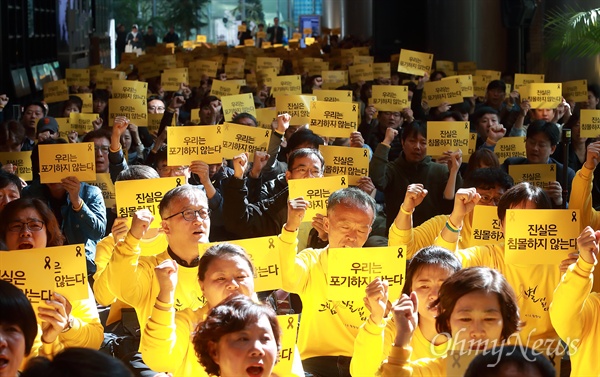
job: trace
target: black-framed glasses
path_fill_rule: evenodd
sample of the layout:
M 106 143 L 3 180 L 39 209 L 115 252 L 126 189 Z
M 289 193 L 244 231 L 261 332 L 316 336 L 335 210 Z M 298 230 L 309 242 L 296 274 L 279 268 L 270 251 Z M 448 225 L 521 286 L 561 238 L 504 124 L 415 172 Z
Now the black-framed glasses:
M 291 169 L 292 172 L 295 172 L 304 175 L 309 172 L 311 176 L 315 177 L 319 177 L 322 173 L 321 169 L 312 168 L 312 169 L 306 166 L 301 166 Z
M 94 146 L 94 148 L 95 152 L 96 152 L 100 151 L 104 153 L 108 153 L 110 147 L 105 145 L 101 145 L 103 146 Z
M 195 221 L 199 216 L 201 220 L 207 220 L 209 217 L 211 212 L 210 209 L 206 208 L 201 208 L 203 209 L 195 210 L 189 209 L 176 213 L 165 218 L 163 218 L 163 220 L 167 220 L 174 217 L 178 215 L 182 215 L 185 220 L 188 221 Z
M 35 232 L 41 231 L 45 224 L 42 220 L 35 219 L 26 222 L 16 221 L 9 223 L 8 227 L 8 231 L 18 233 L 16 232 L 21 232 L 24 227 L 30 231 Z

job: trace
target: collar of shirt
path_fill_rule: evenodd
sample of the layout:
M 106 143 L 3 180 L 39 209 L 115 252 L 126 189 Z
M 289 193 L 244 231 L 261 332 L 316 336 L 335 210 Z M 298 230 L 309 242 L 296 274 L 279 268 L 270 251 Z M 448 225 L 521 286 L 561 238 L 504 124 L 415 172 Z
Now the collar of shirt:
M 189 263 L 181 258 L 175 254 L 169 246 L 167 249 L 169 255 L 175 262 L 181 266 L 190 268 L 199 266 L 200 256 L 196 257 L 191 263 Z

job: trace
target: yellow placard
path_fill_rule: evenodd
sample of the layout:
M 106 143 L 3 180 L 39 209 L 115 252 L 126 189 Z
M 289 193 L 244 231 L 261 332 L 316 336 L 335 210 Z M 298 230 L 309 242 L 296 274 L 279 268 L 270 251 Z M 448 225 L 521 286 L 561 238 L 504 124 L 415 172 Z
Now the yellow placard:
M 233 117 L 234 113 L 240 114 L 241 113 L 248 113 L 256 117 L 255 107 L 254 102 L 253 93 L 246 93 L 242 94 L 228 96 L 224 96 L 221 98 L 224 116 L 226 122 L 231 122 Z
M 418 76 L 424 76 L 425 73 L 429 74 L 431 70 L 433 58 L 433 54 L 414 51 L 411 50 L 401 49 L 399 59 L 398 72 L 402 72 Z
M 556 181 L 556 164 L 520 164 L 518 165 L 509 165 L 508 171 L 515 183 L 528 182 L 536 186 L 543 188 L 550 182 Z
M 477 133 L 473 132 L 470 132 L 469 135 L 469 147 L 467 156 L 463 155 L 463 159 L 468 161 L 468 158 L 475 152 L 477 139 Z
M 169 166 L 174 166 L 189 165 L 193 161 L 200 160 L 208 164 L 222 163 L 223 125 L 215 125 L 213 126 L 197 126 L 175 127 L 168 127 L 168 151 L 167 160 Z
M 273 79 L 277 77 L 277 75 L 278 69 L 274 68 L 262 68 L 256 71 L 256 73 L 257 81 L 264 85 L 271 86 L 273 82 Z
M 318 101 L 331 102 L 352 102 L 352 92 L 345 90 L 332 90 L 316 89 L 312 92 L 317 98 Z
M 148 113 L 148 131 L 152 133 L 153 132 L 158 132 L 162 118 L 163 118 L 164 114 L 160 114 L 158 113 L 154 114 Z M 176 120 L 177 120 L 175 116 L 173 116 L 172 119 L 170 126 L 176 126 Z
M 234 95 L 239 94 L 240 89 L 241 85 L 238 83 L 231 80 L 222 81 L 220 80 L 213 80 L 211 91 L 211 95 L 221 98 L 224 96 Z
M 146 78 L 160 77 L 160 70 L 154 61 L 144 61 L 137 64 L 138 72 L 141 77 Z
M 207 41 L 207 36 L 205 35 L 196 35 L 196 42 L 199 43 L 206 43 Z
M 19 177 L 25 181 L 33 181 L 32 168 L 31 151 L 22 151 L 20 152 L 0 152 L 0 162 L 2 165 L 11 164 L 16 168 L 15 174 Z
M 490 81 L 496 80 L 500 80 L 501 75 L 501 71 L 489 70 L 481 70 L 477 69 L 475 75 L 479 76 L 483 76 L 485 77 Z
M 271 131 L 264 129 L 230 123 L 223 123 L 223 141 L 222 158 L 230 159 L 244 152 L 248 152 L 251 160 L 253 158 L 255 151 L 267 151 L 268 146 L 271 133 Z
M 310 122 L 310 103 L 316 100 L 316 96 L 306 95 L 290 95 L 286 96 L 281 96 L 277 98 L 276 107 L 278 115 L 281 114 L 287 113 L 291 116 L 290 125 L 296 125 L 300 126 Z
M 296 347 L 296 343 L 298 324 L 298 314 L 293 314 L 289 315 L 278 315 L 277 318 L 281 331 L 281 348 L 278 352 L 278 363 L 273 367 L 272 375 L 279 376 L 288 376 L 301 377 L 295 375 L 292 371 L 293 365 L 295 360 L 299 360 L 298 348 Z
M 457 78 L 453 80 L 430 81 L 425 83 L 424 90 L 424 98 L 431 108 L 441 105 L 442 103 L 455 104 L 463 102 L 461 84 L 460 80 Z
M 505 223 L 505 257 L 506 263 L 515 264 L 544 264 L 553 265 L 557 268 L 563 260 L 568 258 L 568 254 L 577 251 L 577 245 L 576 241 L 581 231 L 579 210 L 567 209 L 507 209 Z
M 521 137 L 516 136 L 514 137 L 504 137 L 499 140 L 495 147 L 494 152 L 498 158 L 501 164 L 508 158 L 513 157 L 526 157 L 525 141 L 525 137 L 519 136 Z
M 247 30 L 247 26 L 242 24 L 241 24 L 239 25 L 238 26 L 238 32 L 245 32 Z
M 454 62 L 450 61 L 437 60 L 435 66 L 436 66 L 436 70 L 445 72 L 447 75 L 449 71 L 454 71 Z
M 65 101 L 69 99 L 69 95 L 68 88 L 66 80 L 59 80 L 55 81 L 49 82 L 43 84 L 44 101 L 47 103 L 53 103 L 58 102 Z
M 524 99 L 528 99 L 532 109 L 555 109 L 562 103 L 562 83 L 536 83 L 527 85 L 522 97 Z
M 410 103 L 408 100 L 408 86 L 390 85 L 372 85 L 372 95 L 370 103 L 379 111 L 386 111 L 399 112 L 406 108 L 410 108 Z
M 218 69 L 220 65 L 218 61 L 208 60 L 201 60 L 195 61 L 190 62 L 190 70 L 194 69 L 199 72 L 200 75 L 205 75 L 209 77 L 216 77 Z
M 373 74 L 374 78 L 390 78 L 391 76 L 391 64 L 389 63 L 373 63 Z
M 480 76 L 472 76 L 473 88 L 473 92 L 474 96 L 481 97 L 485 97 L 487 92 L 487 87 L 490 81 L 486 78 L 488 77 Z
M 189 84 L 188 68 L 176 68 L 174 69 L 168 69 L 164 71 L 161 75 L 161 84 L 164 90 L 171 91 L 178 91 L 181 83 Z
M 369 64 L 373 64 L 374 62 L 374 57 L 372 56 L 368 56 L 354 55 L 353 58 L 353 63 L 354 65 Z
M 351 83 L 356 83 L 360 81 L 371 81 L 374 79 L 373 68 L 373 63 L 365 63 L 367 64 L 352 65 L 348 67 L 349 74 Z
M 93 114 L 77 113 L 71 112 L 69 115 L 69 119 L 70 131 L 76 131 L 80 136 L 86 133 L 94 130 L 93 121 L 99 118 L 99 114 Z
M 83 104 L 82 107 L 81 112 L 84 113 L 93 113 L 93 97 L 92 93 L 78 93 L 76 94 L 71 94 L 72 96 L 76 96 L 80 98 L 81 99 Z
M 58 122 L 59 130 L 59 137 L 66 139 L 68 138 L 68 134 L 71 130 L 70 125 L 70 118 L 68 117 L 59 117 L 54 119 Z
M 225 72 L 228 78 L 243 78 L 244 76 L 244 67 L 245 69 L 244 63 L 232 63 L 230 64 L 225 64 L 224 69 L 225 67 Z
M 312 76 L 321 75 L 323 71 L 325 71 L 329 70 L 329 62 L 321 61 L 314 61 L 312 62 L 308 62 L 304 64 L 305 71 L 307 71 L 309 76 Z
M 170 190 L 181 185 L 186 184 L 185 177 L 167 177 L 165 178 L 159 178 L 119 181 L 115 182 L 117 216 L 121 218 L 128 218 L 128 225 L 131 225 L 131 221 L 136 211 L 143 209 L 147 209 L 153 214 L 154 218 L 149 228 L 160 228 L 162 220 L 159 211 L 159 205 L 165 194 Z
M 545 74 L 524 74 L 516 73 L 514 79 L 514 90 L 521 91 L 521 89 L 529 84 L 536 83 L 544 83 Z
M 271 81 L 271 93 L 274 97 L 278 97 L 284 95 L 298 95 L 302 94 L 301 75 L 289 75 L 287 76 L 281 76 L 273 77 Z
M 460 75 L 456 76 L 452 76 L 444 78 L 441 79 L 444 80 L 449 80 L 458 78 L 460 82 L 462 95 L 463 98 L 469 98 L 474 96 L 473 76 L 471 75 Z
M 113 124 L 114 120 L 117 116 L 126 116 L 133 124 L 144 127 L 148 125 L 147 114 L 147 107 L 146 100 L 120 99 L 111 99 L 109 101 L 109 124 Z
M 405 281 L 406 261 L 406 246 L 373 247 L 367 252 L 362 248 L 329 248 L 328 253 L 328 270 L 326 274 L 327 282 L 327 298 L 334 300 L 351 300 L 362 302 L 367 285 L 377 277 L 388 281 L 389 287 L 388 291 L 389 297 L 399 297 Z
M 44 300 L 52 300 L 52 294 L 56 292 L 64 296 L 71 302 L 88 299 L 89 295 L 87 276 L 85 248 L 83 244 L 70 245 L 24 250 L 17 250 L 0 253 L 0 279 L 11 283 L 24 292 L 33 306 L 45 305 Z
M 96 177 L 95 158 L 94 143 L 90 142 L 86 143 L 56 144 L 39 145 L 39 167 L 41 183 L 60 183 L 62 179 L 71 176 L 75 176 L 81 181 L 93 181 Z
M 105 68 L 101 65 L 94 65 L 87 68 L 90 70 L 90 81 L 95 83 L 99 72 L 102 72 L 104 69 Z
M 256 33 L 256 37 L 260 39 L 266 39 L 267 35 L 268 34 L 264 31 L 259 31 Z
M 271 42 L 267 41 L 263 41 L 261 45 L 262 48 L 265 49 L 270 48 L 275 46 L 272 46 Z
M 431 121 L 427 123 L 427 153 L 431 156 L 442 156 L 445 151 L 456 151 L 460 148 L 464 156 L 469 153 L 470 123 L 468 122 L 441 122 Z
M 255 40 L 253 39 L 248 39 L 244 40 L 244 46 L 255 46 Z
M 322 71 L 321 74 L 324 84 L 327 83 L 342 83 L 338 86 L 348 85 L 348 71 L 344 70 L 338 71 L 326 70 L 328 71 Z
M 175 55 L 159 55 L 161 56 L 156 56 L 154 57 L 154 61 L 156 65 L 159 70 L 173 69 L 177 68 L 176 58 Z
M 277 116 L 277 108 L 260 108 L 255 110 L 257 122 L 259 127 L 262 128 L 271 130 L 273 124 L 276 120 Z
M 185 49 L 193 49 L 194 47 L 194 41 L 186 40 L 187 41 L 183 41 L 182 47 Z
M 595 138 L 600 136 L 600 110 L 582 109 L 580 113 L 580 136 L 584 138 Z
M 580 102 L 584 102 L 588 100 L 587 80 L 575 80 L 562 83 L 562 94 L 567 101 Z
M 352 131 L 356 131 L 358 127 L 358 114 L 360 109 L 357 104 L 345 102 L 333 102 L 315 101 L 311 103 L 310 118 L 310 129 L 315 133 L 321 136 L 349 138 Z
M 498 216 L 496 206 L 478 205 L 474 208 L 472 227 L 471 237 L 469 245 L 470 247 L 502 242 L 504 239 L 504 235 L 501 229 L 501 225 Z
M 65 75 L 67 82 L 68 86 L 82 86 L 87 87 L 90 83 L 90 69 L 73 69 L 67 68 L 65 71 Z
M 467 74 L 473 74 L 477 70 L 477 66 L 476 62 L 471 61 L 468 61 L 464 62 L 458 62 L 457 65 L 457 70 L 460 72 L 470 72 Z
M 282 60 L 280 58 L 274 57 L 257 57 L 257 61 L 256 66 L 257 70 L 268 68 L 273 68 L 277 70 L 278 73 L 280 69 L 282 64 Z
M 146 82 L 137 81 L 129 80 L 112 80 L 112 99 L 124 99 L 145 100 L 147 99 L 148 85 Z
M 117 71 L 105 70 L 98 73 L 96 81 L 97 82 L 96 87 L 98 89 L 107 89 L 112 86 L 112 80 L 126 80 L 126 73 L 122 71 Z
M 368 176 L 369 172 L 369 163 L 370 159 L 369 150 L 365 148 L 360 148 L 340 146 L 336 146 L 320 145 L 319 149 L 325 161 L 325 165 L 324 176 L 332 176 L 347 175 L 349 179 L 348 185 L 357 185 L 360 178 Z
M 303 222 L 312 222 L 312 218 L 317 214 L 326 215 L 327 207 L 327 200 L 332 193 L 342 188 L 348 187 L 348 176 L 334 176 L 330 177 L 313 178 L 295 179 L 288 180 L 289 192 L 289 198 L 292 199 L 302 197 L 310 203 L 304 217 Z
M 88 184 L 98 187 L 102 191 L 102 195 L 105 203 L 105 207 L 111 209 L 116 207 L 116 200 L 115 187 L 109 173 L 97 173 L 96 176 L 96 180 L 92 182 L 88 182 Z

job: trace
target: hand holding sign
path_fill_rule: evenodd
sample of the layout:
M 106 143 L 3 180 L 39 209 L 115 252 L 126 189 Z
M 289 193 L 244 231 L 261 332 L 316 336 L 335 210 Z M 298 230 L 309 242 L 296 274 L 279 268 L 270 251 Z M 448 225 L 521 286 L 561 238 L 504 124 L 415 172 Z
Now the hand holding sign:
M 42 334 L 41 339 L 43 343 L 52 344 L 56 339 L 70 324 L 73 319 L 70 316 L 72 305 L 65 297 L 55 292 L 53 294 L 54 300 L 46 300 L 45 303 L 49 308 L 42 306 L 38 307 L 38 316 L 42 322 Z
M 593 227 L 587 226 L 582 232 L 577 239 L 577 244 L 580 256 L 584 261 L 591 264 L 595 264 L 598 259 L 599 246 L 600 238 L 600 231 L 594 231 Z
M 67 191 L 70 200 L 72 204 L 73 208 L 80 207 L 80 204 L 83 204 L 79 194 L 81 187 L 81 183 L 75 176 L 71 176 L 62 179 L 61 181 L 63 188 Z
M 141 239 L 149 228 L 151 223 L 155 219 L 151 212 L 147 209 L 142 209 L 135 212 L 133 217 L 130 231 L 131 235 L 137 239 Z
M 412 292 L 410 296 L 403 294 L 397 304 L 393 308 L 394 319 L 397 327 L 396 334 L 394 342 L 394 346 L 399 347 L 406 347 L 411 343 L 412 336 L 418 325 L 418 300 L 416 292 Z
M 388 297 L 388 291 L 389 285 L 387 280 L 382 281 L 378 276 L 366 287 L 366 295 L 363 299 L 365 306 L 371 313 L 370 317 L 373 322 L 378 325 L 382 322 L 387 307 Z
M 127 218 L 125 218 L 117 217 L 115 220 L 111 229 L 111 232 L 114 240 L 117 242 L 124 239 L 126 235 L 129 230 L 129 228 L 127 224 Z
M 328 234 L 326 230 L 325 231 L 324 220 L 325 217 L 321 214 L 316 214 L 313 218 L 311 225 L 317 232 L 318 234 L 318 238 L 323 241 L 327 241 L 328 239 Z
M 357 131 L 353 131 L 350 136 L 350 147 L 363 148 L 364 144 L 364 138 L 363 138 L 361 133 Z
M 375 188 L 371 178 L 367 176 L 363 177 L 358 180 L 358 188 L 370 195 L 371 195 Z
M 548 183 L 547 187 L 544 188 L 544 190 L 549 197 L 556 206 L 561 206 L 563 202 L 562 195 L 562 187 L 558 181 L 552 181 Z
M 302 196 L 288 201 L 288 212 L 286 224 L 285 223 L 284 228 L 288 231 L 294 232 L 298 229 L 304 218 L 304 216 L 309 205 L 309 202 L 305 200 Z
M 190 165 L 190 169 L 191 173 L 198 175 L 200 182 L 204 185 L 206 185 L 206 183 L 210 183 L 210 169 L 208 164 L 204 162 L 199 160 L 194 160 Z

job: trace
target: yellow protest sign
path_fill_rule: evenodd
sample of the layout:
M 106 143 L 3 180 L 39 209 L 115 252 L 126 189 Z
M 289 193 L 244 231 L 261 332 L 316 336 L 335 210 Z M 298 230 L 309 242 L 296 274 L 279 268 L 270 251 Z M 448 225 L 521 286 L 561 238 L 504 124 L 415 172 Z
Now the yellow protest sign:
M 112 80 L 126 80 L 126 73 L 122 71 L 118 71 L 104 70 L 98 74 L 96 82 L 97 82 L 96 89 L 107 89 L 112 86 Z
M 513 157 L 526 157 L 525 141 L 525 137 L 520 136 L 520 137 L 514 136 L 516 137 L 504 137 L 499 140 L 495 147 L 494 152 L 498 158 L 501 164 L 508 158 Z
M 577 251 L 577 245 L 576 240 L 581 231 L 579 210 L 567 209 L 508 209 L 506 213 L 505 226 L 505 257 L 506 263 L 517 264 L 546 264 L 558 267 L 563 260 L 568 258 L 568 254 Z
M 468 160 L 469 157 L 475 152 L 477 139 L 477 133 L 473 132 L 470 132 L 469 135 L 469 143 L 468 152 L 467 156 L 463 155 L 463 159 Z
M 188 40 L 185 41 L 184 40 L 182 45 L 184 49 L 193 49 L 194 47 L 194 41 Z
M 587 80 L 575 80 L 562 83 L 562 94 L 564 98 L 568 101 L 579 102 L 586 102 L 588 98 Z
M 556 181 L 556 164 L 521 164 L 519 165 L 509 165 L 508 170 L 515 183 L 528 182 L 534 185 L 542 188 L 546 187 L 549 182 Z
M 97 173 L 96 176 L 96 180 L 91 182 L 86 182 L 89 184 L 97 187 L 101 190 L 105 205 L 106 209 L 111 209 L 116 208 L 116 200 L 115 187 L 109 173 Z
M 437 60 L 435 66 L 436 66 L 436 70 L 445 72 L 447 75 L 449 71 L 454 71 L 454 62 L 450 61 Z
M 274 78 L 276 78 L 278 70 L 275 68 L 264 68 L 257 70 L 256 74 L 257 80 L 257 81 L 264 85 L 271 86 Z
M 0 253 L 0 279 L 11 283 L 24 292 L 33 306 L 45 305 L 44 300 L 52 300 L 52 295 L 55 291 L 67 298 L 70 302 L 87 299 L 89 295 L 86 266 L 85 248 L 83 244 L 70 245 L 24 250 L 17 250 Z
M 390 78 L 391 76 L 391 64 L 389 63 L 373 63 L 373 74 L 374 78 Z
M 244 152 L 248 152 L 251 160 L 253 157 L 255 151 L 267 151 L 271 131 L 260 128 L 230 123 L 223 123 L 223 141 L 222 158 L 231 159 L 237 155 Z
M 600 110 L 582 109 L 580 113 L 580 136 L 583 138 L 595 138 L 600 136 Z
M 502 242 L 504 239 L 504 235 L 501 229 L 501 225 L 497 213 L 497 207 L 494 205 L 476 205 L 474 209 L 472 225 L 472 231 L 469 245 L 470 247 Z
M 148 124 L 147 126 L 150 133 L 159 131 L 160 125 L 160 124 L 164 114 L 160 114 L 158 113 L 154 114 L 148 113 Z M 174 116 L 173 115 L 171 124 L 168 126 L 176 126 L 176 117 Z
M 262 48 L 265 49 L 275 47 L 273 46 L 272 46 L 271 42 L 267 41 L 263 41 L 261 45 Z
M 474 75 L 476 70 L 477 70 L 477 66 L 476 62 L 471 61 L 468 61 L 464 62 L 458 62 L 457 65 L 457 69 L 460 75 L 469 74 Z
M 365 63 L 367 64 L 352 65 L 348 67 L 348 71 L 350 76 L 350 82 L 355 83 L 362 81 L 371 81 L 374 79 L 373 68 L 373 63 Z
M 467 98 L 474 97 L 473 76 L 471 75 L 459 75 L 457 76 L 452 76 L 444 78 L 441 79 L 444 80 L 449 80 L 458 78 L 460 82 L 461 87 L 462 97 Z
M 154 61 L 144 61 L 137 64 L 138 72 L 141 77 L 146 78 L 160 77 L 160 70 Z
M 224 96 L 240 94 L 239 93 L 241 85 L 238 83 L 231 80 L 222 81 L 220 80 L 213 80 L 211 91 L 211 95 L 221 98 Z
M 277 70 L 278 73 L 280 69 L 282 64 L 282 60 L 280 58 L 274 57 L 257 57 L 257 64 L 256 66 L 257 70 L 269 68 L 273 68 Z
M 544 83 L 544 79 L 545 75 L 543 74 L 524 74 L 516 73 L 514 79 L 514 90 L 521 91 L 521 89 L 529 84 L 536 83 Z
M 312 92 L 317 98 L 318 101 L 331 102 L 352 102 L 352 92 L 347 90 L 332 90 L 316 89 Z
M 65 101 L 69 99 L 69 95 L 68 88 L 66 80 L 59 80 L 55 81 L 49 82 L 43 84 L 44 101 L 47 103 L 53 103 L 58 102 Z
M 257 121 L 260 128 L 268 129 L 270 130 L 277 117 L 277 108 L 260 108 L 255 110 L 256 116 Z
M 360 178 L 368 176 L 369 170 L 369 165 L 370 157 L 369 150 L 365 148 L 360 148 L 340 146 L 336 146 L 320 145 L 319 149 L 325 161 L 325 165 L 324 176 L 332 176 L 347 175 L 349 179 L 348 185 L 357 185 Z
M 70 118 L 68 117 L 59 117 L 54 119 L 58 122 L 59 130 L 59 137 L 66 139 L 67 139 L 68 135 L 68 134 L 71 130 L 70 125 Z
M 531 109 L 554 109 L 558 107 L 562 101 L 562 83 L 534 83 L 526 86 L 525 93 L 522 94 L 523 99 L 528 99 L 530 102 Z
M 159 56 L 155 56 L 154 58 L 154 62 L 159 70 L 173 69 L 177 68 L 176 57 L 173 55 L 161 55 Z
M 111 99 L 109 101 L 109 124 L 113 124 L 114 120 L 117 116 L 126 116 L 133 124 L 144 127 L 148 125 L 146 100 L 122 99 Z
M 31 151 L 22 151 L 20 152 L 0 152 L 0 162 L 2 165 L 11 164 L 16 168 L 15 175 L 16 175 L 25 181 L 29 181 L 33 180 L 32 170 Z
M 463 102 L 463 99 L 460 80 L 457 78 L 453 80 L 430 81 L 425 83 L 424 90 L 424 98 L 431 108 L 441 105 L 442 103 L 455 104 Z
M 175 127 L 168 127 L 168 151 L 167 160 L 169 166 L 175 166 L 188 165 L 193 161 L 200 160 L 208 164 L 222 163 L 223 125 L 216 125 L 214 126 L 197 126 Z
M 92 65 L 94 66 L 89 66 L 88 68 L 90 72 L 90 81 L 95 83 L 99 72 L 102 72 L 104 69 L 105 68 L 101 65 Z
M 207 41 L 207 36 L 205 35 L 196 35 L 196 42 L 199 43 L 206 43 Z
M 60 183 L 62 179 L 71 176 L 75 176 L 81 181 L 94 181 L 96 177 L 94 143 L 89 142 L 87 143 L 51 144 L 38 146 L 39 150 L 39 167 L 41 183 Z
M 348 187 L 348 180 L 347 176 L 334 176 L 330 177 L 311 178 L 297 179 L 291 179 L 288 181 L 289 191 L 289 198 L 292 199 L 302 197 L 310 203 L 304 217 L 303 222 L 312 222 L 312 218 L 317 214 L 326 215 L 327 205 L 327 200 L 332 193 L 342 188 Z
M 112 99 L 123 99 L 146 100 L 147 98 L 148 84 L 145 82 L 129 80 L 112 80 Z
M 242 94 L 228 96 L 224 96 L 221 98 L 224 117 L 226 122 L 231 122 L 234 114 L 248 113 L 254 116 L 256 116 L 253 94 L 251 93 L 246 93 Z
M 302 377 L 295 375 L 292 371 L 293 365 L 296 360 L 299 360 L 298 348 L 296 347 L 296 343 L 299 314 L 292 314 L 290 315 L 278 315 L 277 318 L 281 331 L 281 348 L 278 352 L 278 361 L 274 368 L 273 367 L 272 375 L 279 376 L 287 376 Z
M 76 94 L 71 94 L 71 95 L 79 97 L 82 101 L 82 107 L 81 112 L 84 113 L 93 113 L 93 98 L 92 93 L 78 93 Z
M 254 39 L 247 39 L 245 40 L 244 41 L 244 46 L 248 47 L 248 46 L 252 47 L 255 46 L 255 43 Z
M 276 102 L 277 115 L 287 113 L 291 116 L 290 125 L 297 125 L 301 126 L 310 122 L 310 103 L 316 100 L 316 96 L 306 95 L 290 95 L 286 96 L 280 96 Z
M 259 31 L 256 33 L 256 37 L 260 39 L 266 39 L 267 35 L 268 34 L 264 31 Z
M 336 84 L 340 83 L 340 85 L 335 86 L 337 87 L 342 86 L 348 84 L 348 71 L 344 70 L 340 71 L 336 71 L 328 70 L 326 71 L 322 71 L 321 74 L 324 84 L 327 83 L 336 83 Z
M 445 151 L 454 151 L 461 149 L 463 155 L 469 154 L 470 122 L 438 122 L 432 121 L 427 123 L 427 153 L 431 156 L 442 156 Z
M 368 56 L 354 55 L 353 58 L 353 63 L 354 65 L 369 64 L 373 64 L 374 62 L 374 57 L 372 56 Z
M 276 97 L 283 95 L 298 95 L 302 94 L 301 75 L 290 75 L 288 76 L 277 76 L 272 78 L 271 83 L 271 94 Z
M 488 77 L 480 76 L 472 76 L 473 88 L 473 92 L 474 96 L 481 97 L 485 97 L 487 92 L 487 87 L 490 81 L 486 78 Z
M 330 67 L 329 62 L 321 61 L 317 61 L 315 62 L 309 62 L 304 65 L 305 69 L 308 70 L 308 75 L 311 76 L 321 75 L 323 71 L 327 71 Z
M 432 65 L 433 58 L 433 54 L 414 51 L 411 50 L 401 49 L 399 63 L 398 68 L 398 72 L 402 72 L 418 76 L 424 76 L 425 73 L 430 73 Z
M 200 76 L 205 75 L 209 77 L 216 77 L 217 71 L 219 67 L 219 62 L 211 60 L 199 60 L 190 62 L 189 70 L 190 70 L 190 77 L 191 75 L 191 70 L 195 70 Z
M 358 120 L 359 106 L 355 104 L 346 102 L 333 102 L 315 101 L 311 103 L 310 118 L 310 129 L 317 134 L 321 136 L 336 137 L 341 137 L 345 138 L 349 137 L 351 132 L 356 131 L 358 127 Z
M 490 81 L 496 80 L 500 80 L 501 75 L 501 71 L 489 70 L 481 70 L 477 69 L 475 75 L 479 76 L 483 76 L 485 77 Z
M 188 68 L 177 68 L 175 69 L 168 69 L 163 72 L 161 76 L 161 84 L 164 90 L 171 91 L 178 91 L 181 83 L 187 84 L 189 83 Z
M 334 300 L 351 300 L 362 302 L 367 285 L 377 277 L 388 281 L 389 287 L 388 293 L 390 297 L 399 297 L 405 281 L 406 261 L 406 246 L 373 247 L 367 250 L 363 248 L 329 248 L 327 258 L 328 269 L 327 274 L 327 298 Z
M 405 108 L 410 108 L 410 103 L 408 100 L 408 86 L 390 85 L 372 85 L 372 95 L 370 103 L 379 111 L 401 112 Z
M 66 68 L 65 73 L 66 78 L 68 86 L 84 86 L 86 87 L 90 85 L 90 69 L 76 69 Z
M 71 131 L 76 131 L 80 136 L 86 133 L 94 130 L 93 121 L 99 118 L 99 114 L 88 114 L 71 112 L 69 115 L 69 123 Z
M 225 72 L 228 78 L 243 78 L 244 76 L 244 63 L 234 63 L 228 64 L 230 63 L 226 64 L 225 63 L 224 69 L 225 67 Z

